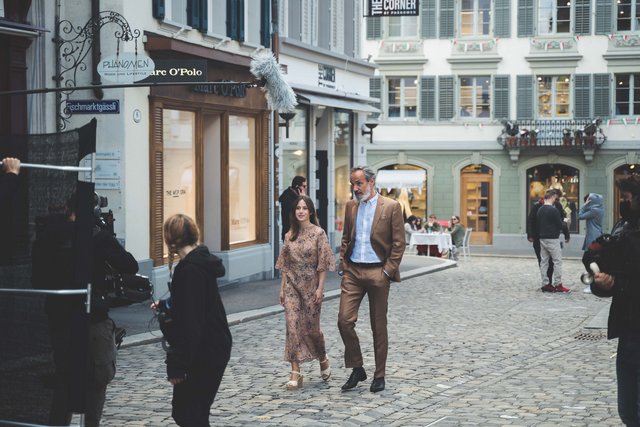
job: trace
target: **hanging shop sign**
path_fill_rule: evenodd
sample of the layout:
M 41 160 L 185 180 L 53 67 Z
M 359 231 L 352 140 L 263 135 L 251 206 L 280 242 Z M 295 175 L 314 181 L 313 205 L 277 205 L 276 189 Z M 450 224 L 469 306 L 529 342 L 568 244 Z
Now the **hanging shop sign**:
M 330 66 L 321 64 L 318 64 L 318 86 L 333 89 L 337 86 L 335 85 L 336 75 L 335 67 Z
M 72 115 L 75 114 L 120 114 L 120 107 L 119 100 L 68 100 L 65 105 L 65 112 Z
M 368 17 L 397 16 L 419 16 L 419 0 L 365 0 L 365 16 Z
M 141 82 L 147 83 L 152 82 L 200 82 L 207 80 L 207 60 L 181 60 L 155 59 L 155 67 L 152 73 Z
M 154 72 L 155 68 L 154 61 L 149 57 L 143 54 L 138 54 L 130 52 L 125 52 L 110 56 L 101 59 L 97 67 L 98 72 L 102 78 L 108 81 L 118 83 L 130 83 L 137 82 L 146 78 Z
M 214 95 L 230 97 L 239 97 L 243 98 L 246 97 L 246 90 L 247 88 L 245 83 L 237 83 L 227 80 L 222 80 L 221 82 L 229 83 L 222 85 L 216 85 L 214 81 L 213 84 L 209 84 L 195 85 L 192 87 L 192 91 L 198 93 L 212 94 Z

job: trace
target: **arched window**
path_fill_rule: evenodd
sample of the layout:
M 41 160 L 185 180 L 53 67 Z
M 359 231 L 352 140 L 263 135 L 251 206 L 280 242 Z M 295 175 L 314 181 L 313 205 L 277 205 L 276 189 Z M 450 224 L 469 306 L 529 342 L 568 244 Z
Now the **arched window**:
M 583 202 L 579 193 L 579 170 L 570 166 L 559 164 L 541 164 L 527 169 L 527 209 L 526 213 L 530 212 L 532 206 L 543 197 L 546 190 L 550 188 L 555 188 L 561 190 L 563 195 L 560 200 L 566 216 L 571 221 L 569 229 L 571 233 L 578 233 L 578 224 L 577 215 L 579 208 Z

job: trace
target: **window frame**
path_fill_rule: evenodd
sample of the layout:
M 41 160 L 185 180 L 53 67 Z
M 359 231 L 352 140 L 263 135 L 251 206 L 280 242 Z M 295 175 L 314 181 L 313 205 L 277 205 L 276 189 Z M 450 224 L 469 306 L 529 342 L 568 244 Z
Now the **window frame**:
M 418 80 L 419 76 L 408 76 L 385 76 L 385 115 L 388 120 L 419 120 L 418 113 L 419 87 Z M 405 111 L 406 107 L 405 102 L 406 96 L 405 91 L 407 87 L 405 85 L 405 80 L 414 78 L 414 84 L 415 96 L 414 98 L 415 102 L 414 106 L 415 108 L 413 117 L 405 115 Z M 399 104 L 390 104 L 389 101 L 390 84 L 389 83 L 391 79 L 396 79 L 400 80 L 400 99 Z M 400 115 L 398 116 L 390 117 L 389 110 L 390 105 L 399 106 L 400 110 Z
M 630 0 L 630 9 L 629 20 L 630 28 L 627 30 L 619 30 L 619 20 L 620 8 L 623 6 L 622 3 L 615 3 L 615 27 L 617 32 L 623 32 L 627 33 L 640 31 L 640 0 Z
M 228 0 L 208 0 L 209 6 L 207 11 L 208 15 L 208 24 L 207 33 L 221 38 L 227 38 L 227 22 L 226 18 L 227 14 Z M 224 17 L 224 28 L 222 28 L 222 31 L 215 31 L 214 24 L 214 15 L 218 15 Z M 219 4 L 223 5 L 225 9 L 219 9 Z
M 614 111 L 616 117 L 625 117 L 640 116 L 640 72 L 635 73 L 618 73 L 614 74 Z M 619 84 L 618 81 L 621 76 L 627 76 L 629 77 L 627 89 L 628 101 L 627 99 L 626 104 L 629 109 L 629 114 L 624 114 L 618 113 L 618 88 Z M 634 96 L 634 92 L 638 92 L 638 99 Z M 638 105 L 637 111 L 634 107 L 634 103 Z
M 483 120 L 492 119 L 494 113 L 493 104 L 494 101 L 493 96 L 493 92 L 494 84 L 493 75 L 458 75 L 456 81 L 457 88 L 456 99 L 456 103 L 455 107 L 457 112 L 456 116 L 460 119 L 467 120 Z M 474 114 L 466 116 L 461 114 L 463 106 L 462 101 L 462 79 L 471 79 L 475 82 L 472 86 L 474 89 L 482 86 L 477 84 L 477 79 L 489 79 L 487 91 L 488 97 L 487 103 L 489 111 L 488 116 L 477 116 L 475 112 L 478 106 L 486 105 L 482 103 L 477 105 L 476 101 L 477 97 L 472 97 L 472 101 L 471 110 Z
M 188 23 L 187 4 L 189 0 L 165 0 L 165 17 L 162 21 L 166 22 L 185 27 L 189 27 Z M 182 2 L 184 5 L 184 21 L 177 20 L 173 15 L 174 2 Z
M 489 6 L 488 11 L 489 17 L 488 30 L 487 34 L 478 33 L 476 26 L 479 22 L 479 2 L 482 0 L 472 0 L 474 5 L 472 13 L 473 17 L 473 25 L 474 29 L 473 34 L 463 34 L 463 23 L 462 19 L 463 17 L 462 0 L 457 3 L 458 10 L 457 11 L 457 34 L 459 34 L 460 38 L 487 37 L 491 37 L 494 32 L 494 22 L 495 8 L 494 1 L 489 1 Z
M 267 170 L 268 162 L 268 129 L 269 113 L 261 110 L 231 109 L 224 110 L 221 106 L 194 104 L 172 100 L 153 95 L 150 100 L 150 146 L 149 150 L 150 198 L 150 255 L 155 267 L 168 263 L 168 258 L 163 256 L 164 248 L 162 229 L 164 221 L 164 198 L 162 184 L 164 178 L 163 145 L 163 109 L 186 111 L 195 113 L 195 130 L 194 151 L 195 155 L 194 172 L 196 203 L 196 223 L 202 232 L 201 241 L 205 239 L 204 235 L 206 231 L 204 227 L 205 199 L 204 188 L 205 146 L 203 124 L 205 115 L 219 115 L 221 120 L 220 131 L 220 179 L 221 197 L 219 233 L 220 237 L 220 251 L 227 251 L 269 242 L 268 221 L 268 177 L 261 173 L 255 175 L 255 187 L 256 191 L 255 206 L 256 240 L 230 244 L 228 227 L 229 219 L 229 115 L 252 117 L 255 121 L 255 171 Z M 158 176 L 160 170 L 162 175 Z
M 387 38 L 392 40 L 405 39 L 417 39 L 419 36 L 419 24 L 417 16 L 398 16 L 396 17 L 389 17 L 385 19 L 385 27 Z M 401 19 L 400 23 L 401 35 L 391 35 L 391 25 L 392 19 Z M 406 34 L 405 30 L 408 26 L 403 22 L 409 19 L 415 20 L 415 32 L 412 34 Z
M 534 96 L 535 106 L 535 117 L 538 119 L 572 119 L 573 100 L 572 96 L 573 84 L 572 76 L 568 74 L 562 74 L 558 75 L 535 75 L 535 92 Z M 540 93 L 540 82 L 546 78 L 551 78 L 551 109 L 554 113 L 550 115 L 540 115 L 540 97 L 547 94 Z M 567 99 L 567 115 L 557 115 L 557 109 L 558 105 L 564 105 L 557 102 L 559 94 L 557 90 L 558 80 L 563 77 L 568 79 L 568 84 L 566 93 Z
M 540 36 L 570 35 L 574 33 L 575 22 L 573 21 L 576 19 L 575 12 L 575 1 L 565 0 L 548 0 L 553 2 L 553 9 L 554 13 L 553 18 L 552 30 L 541 34 L 540 27 L 541 0 L 536 1 L 535 29 L 535 33 Z M 569 17 L 568 21 L 561 21 L 564 22 L 568 22 L 569 27 L 567 32 L 557 32 L 558 20 L 558 13 L 559 9 L 558 2 L 560 1 L 565 1 L 570 3 L 568 7 L 569 13 Z M 565 5 L 563 8 L 567 8 Z

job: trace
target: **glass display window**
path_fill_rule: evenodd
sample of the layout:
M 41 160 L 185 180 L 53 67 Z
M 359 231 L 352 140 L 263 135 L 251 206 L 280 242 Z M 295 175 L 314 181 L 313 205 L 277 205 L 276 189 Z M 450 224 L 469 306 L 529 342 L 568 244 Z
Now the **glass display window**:
M 584 201 L 580 198 L 579 187 L 580 177 L 577 169 L 567 165 L 557 164 L 540 164 L 527 170 L 527 207 L 526 216 L 530 211 L 532 206 L 543 197 L 546 190 L 552 188 L 559 189 L 563 195 L 559 200 L 563 208 L 566 218 L 570 219 L 569 230 L 572 233 L 578 233 L 579 228 L 577 216 L 579 208 Z
M 632 175 L 640 175 L 640 164 L 626 164 L 621 166 L 620 166 L 614 170 L 614 185 L 613 192 L 614 196 L 613 217 L 613 223 L 617 222 L 620 218 L 620 211 L 619 207 L 620 197 L 620 191 L 616 185 L 619 181 L 623 180 Z
M 228 190 L 229 198 L 229 245 L 252 241 L 256 240 L 256 142 L 255 121 L 253 117 L 229 115 L 229 186 Z
M 306 106 L 299 106 L 295 111 L 296 115 L 289 123 L 289 138 L 285 138 L 285 131 L 279 132 L 279 165 L 281 173 L 280 189 L 283 190 L 287 188 L 295 176 L 308 176 L 308 156 L 307 139 L 308 131 L 307 122 L 308 114 Z
M 379 191 L 381 195 L 391 198 L 400 202 L 403 210 L 403 215 L 405 219 L 412 215 L 423 220 L 427 217 L 427 176 L 425 170 L 425 177 L 420 186 L 414 187 L 403 187 L 399 188 L 391 187 L 380 187 Z M 380 169 L 382 170 L 414 171 L 422 171 L 423 169 L 417 166 L 404 164 L 402 165 L 392 165 Z
M 339 111 L 334 112 L 334 167 L 335 197 L 335 231 L 341 233 L 343 229 L 343 223 L 346 203 L 351 199 L 352 195 L 350 183 L 350 178 L 352 146 L 352 113 Z

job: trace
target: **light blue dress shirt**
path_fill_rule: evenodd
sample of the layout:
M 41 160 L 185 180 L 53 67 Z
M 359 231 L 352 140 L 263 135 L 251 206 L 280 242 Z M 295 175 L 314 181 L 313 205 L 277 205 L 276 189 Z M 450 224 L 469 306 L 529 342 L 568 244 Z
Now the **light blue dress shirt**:
M 358 263 L 380 263 L 381 261 L 372 248 L 370 239 L 373 220 L 378 200 L 378 192 L 376 195 L 367 201 L 360 202 L 358 206 L 355 227 L 355 239 L 353 251 L 351 255 L 351 261 Z

